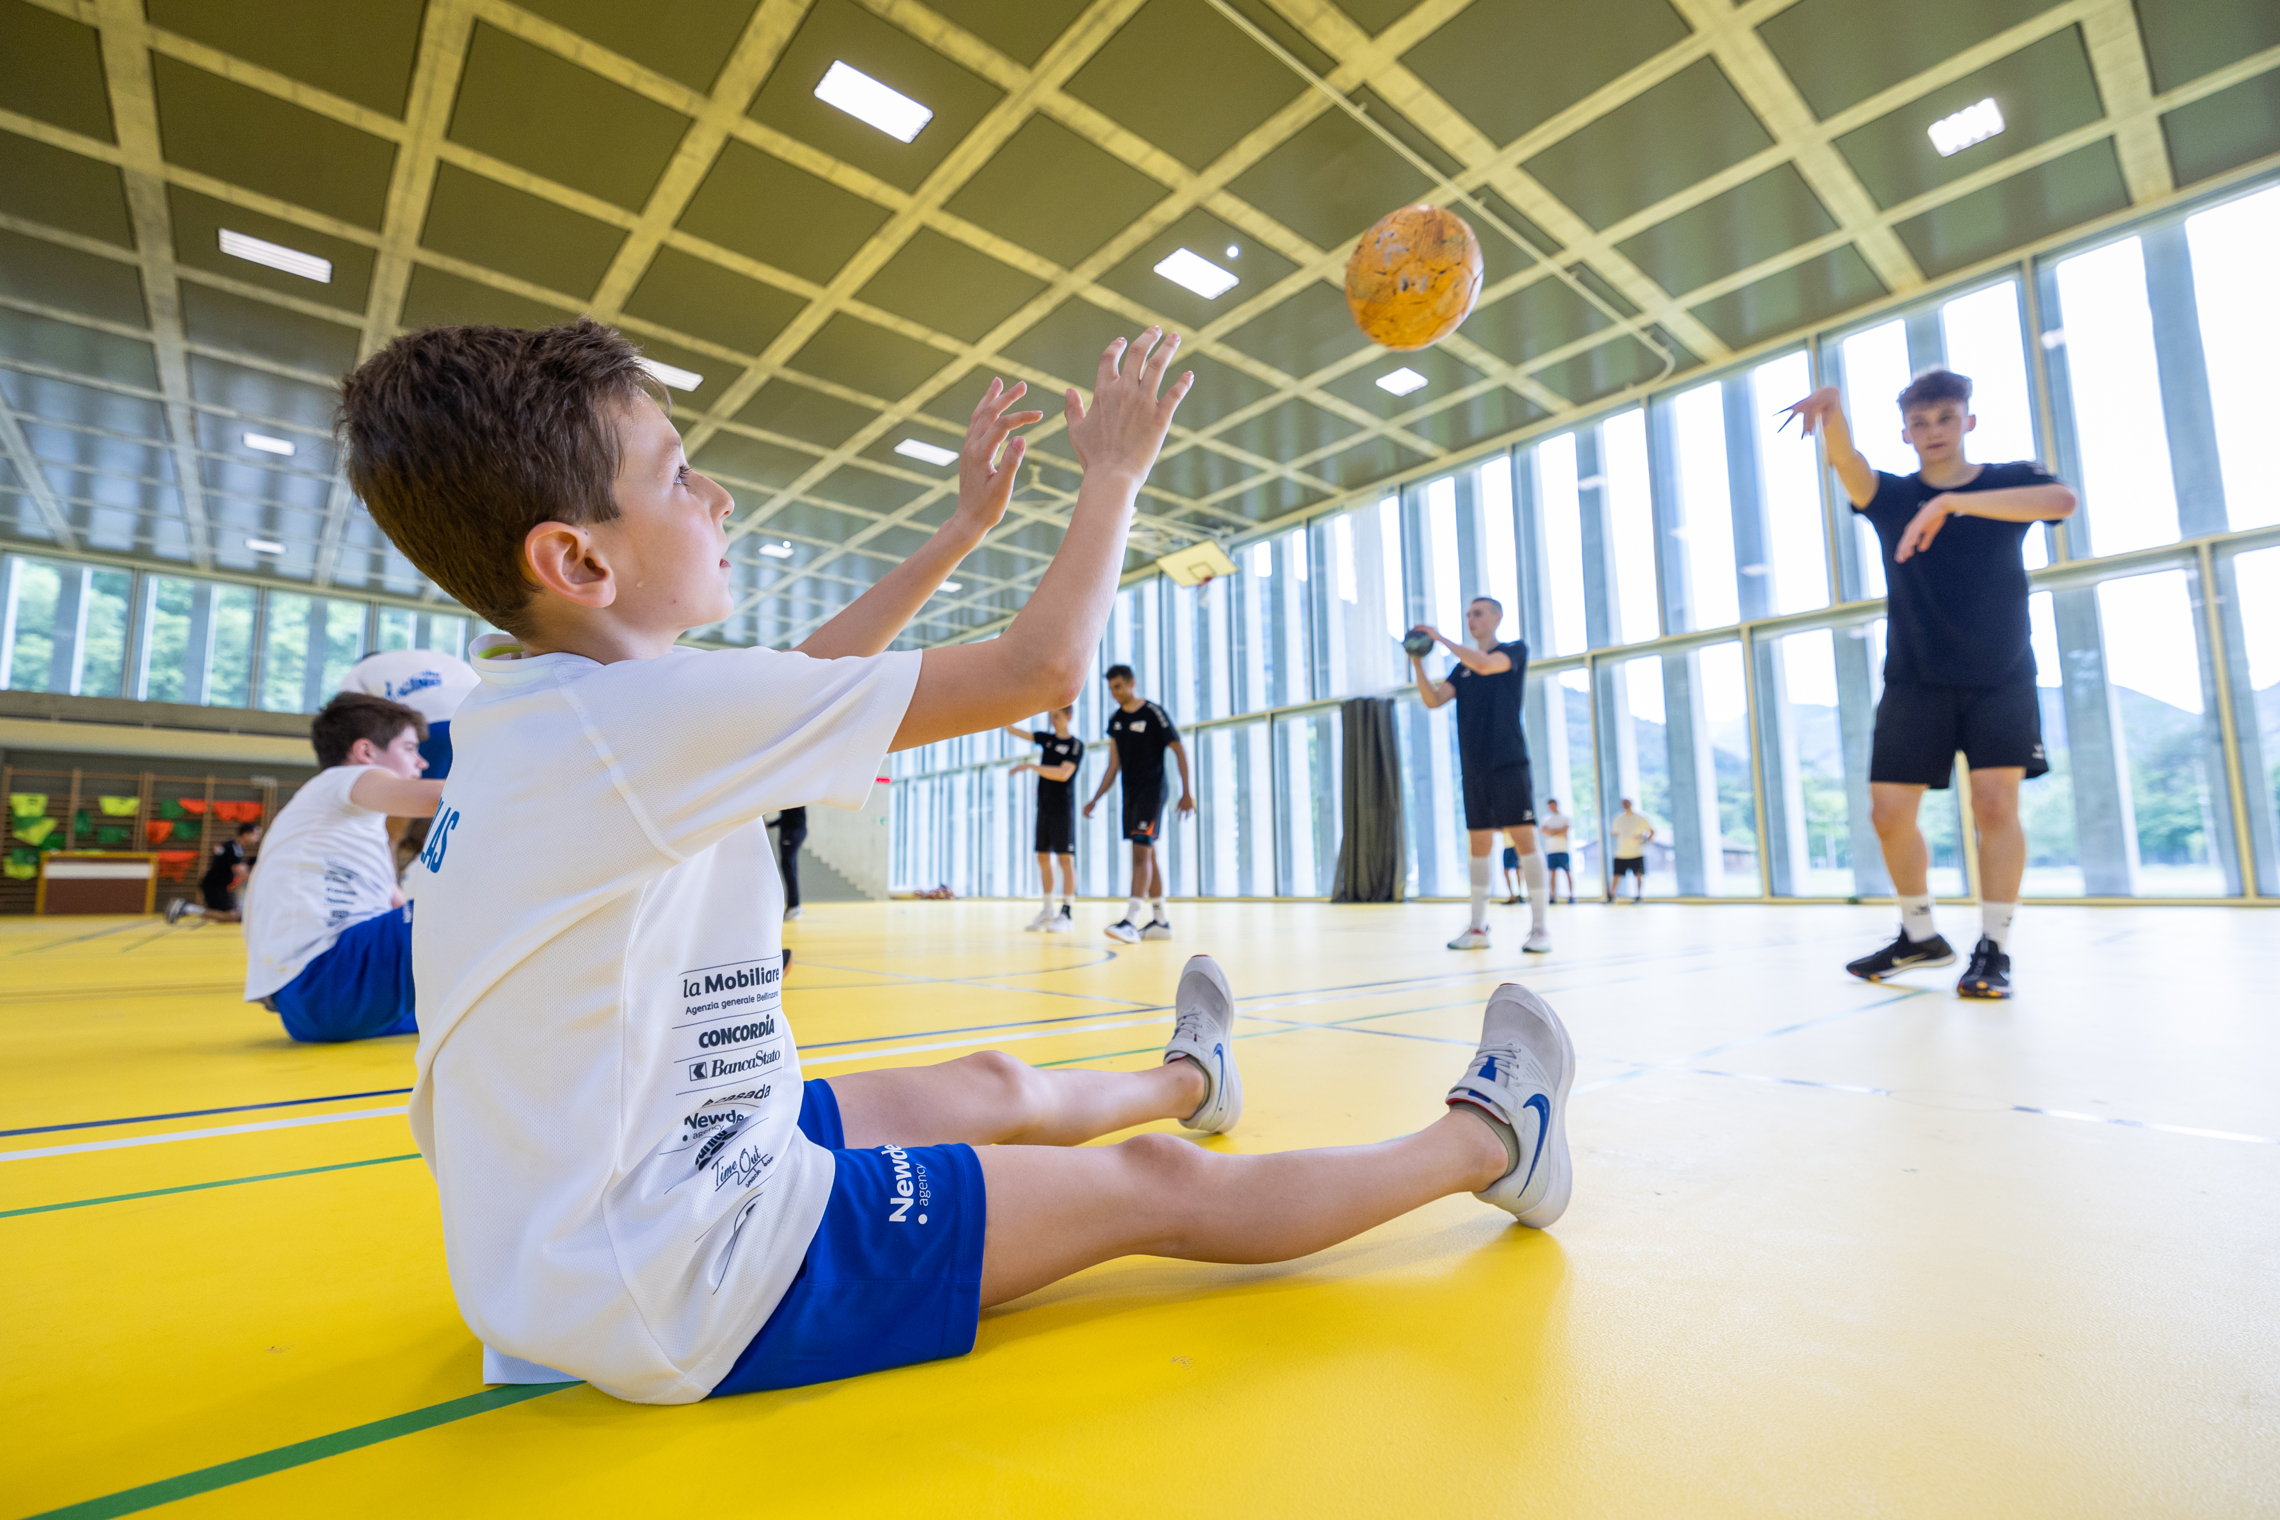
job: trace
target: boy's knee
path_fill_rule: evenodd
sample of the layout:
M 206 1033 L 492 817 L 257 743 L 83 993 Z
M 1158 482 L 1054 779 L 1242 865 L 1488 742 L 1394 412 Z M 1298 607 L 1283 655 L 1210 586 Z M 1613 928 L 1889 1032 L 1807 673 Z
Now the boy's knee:
M 2016 795 L 1975 796 L 1973 800 L 1974 822 L 1981 832 L 1998 831 L 2013 826 L 2019 821 Z
M 1004 1117 L 1006 1133 L 1016 1135 L 1026 1132 L 1044 1117 L 1045 1095 L 1041 1074 L 1028 1064 L 1002 1051 L 988 1050 L 961 1058 L 958 1063 L 970 1083 L 989 1092 L 993 1108 Z
M 1211 1154 L 1188 1140 L 1168 1133 L 1152 1132 L 1135 1136 L 1114 1148 L 1144 1181 L 1152 1184 L 1175 1186 L 1193 1179 L 1213 1158 Z

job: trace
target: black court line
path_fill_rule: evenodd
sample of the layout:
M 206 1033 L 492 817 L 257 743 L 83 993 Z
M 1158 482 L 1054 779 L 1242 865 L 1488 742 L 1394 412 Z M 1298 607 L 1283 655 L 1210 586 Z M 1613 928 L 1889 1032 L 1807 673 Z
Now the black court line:
M 405 1095 L 413 1090 L 409 1087 L 282 1100 L 96 1120 L 71 1122 L 0 1130 L 0 1138 L 97 1127 L 110 1127 L 141 1123 L 352 1100 L 380 1096 Z

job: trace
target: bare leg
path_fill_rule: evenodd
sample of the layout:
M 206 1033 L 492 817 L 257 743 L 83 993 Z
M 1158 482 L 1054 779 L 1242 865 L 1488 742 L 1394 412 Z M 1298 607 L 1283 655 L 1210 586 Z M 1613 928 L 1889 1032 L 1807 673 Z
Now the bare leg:
M 1036 856 L 1039 871 L 1041 896 L 1050 897 L 1053 889 L 1053 864 L 1055 857 L 1048 853 L 1039 852 Z
M 1468 830 L 1469 853 L 1474 858 L 1484 858 L 1491 854 L 1494 846 L 1495 830 Z
M 1916 821 L 1925 786 L 1883 782 L 1870 782 L 1872 821 L 1880 842 L 1886 867 L 1898 896 L 1921 896 L 1927 891 L 1929 852 Z
M 1057 857 L 1059 864 L 1062 896 L 1072 901 L 1076 895 L 1076 881 L 1073 854 L 1062 854 Z M 1043 857 L 1041 857 L 1041 874 L 1043 869 Z
M 1151 875 L 1149 895 L 1151 899 L 1163 897 L 1165 890 L 1165 882 L 1159 853 L 1152 848 L 1149 852 L 1149 858 Z
M 1138 1124 L 1195 1114 L 1207 1095 L 1206 1077 L 1191 1061 L 1182 1059 L 1140 1072 L 1077 1070 L 1041 1071 L 1001 1052 L 987 1051 L 936 1065 L 863 1072 L 829 1079 L 840 1108 L 847 1147 L 864 1148 L 883 1144 L 920 1145 L 959 1142 L 975 1145 L 1070 1146 Z
M 1131 896 L 1145 900 L 1150 896 L 1150 888 L 1153 880 L 1154 854 L 1152 847 L 1135 842 L 1132 846 L 1132 877 Z
M 1984 901 L 2010 903 L 2018 900 L 2028 849 L 2018 810 L 2018 794 L 2025 770 L 2019 767 L 1973 769 L 1969 774 L 1970 797 L 1978 833 L 1981 896 Z
M 1131 1254 L 1245 1263 L 1285 1260 L 1317 1251 L 1448 1194 L 1486 1189 L 1509 1164 L 1502 1143 L 1486 1124 L 1452 1112 L 1416 1134 L 1375 1145 L 1254 1155 L 1219 1154 L 1171 1135 L 1143 1135 L 1116 1146 L 1068 1150 L 1007 1145 L 978 1152 L 990 1196 L 980 1300 L 986 1306 L 1006 1302 L 1096 1263 Z

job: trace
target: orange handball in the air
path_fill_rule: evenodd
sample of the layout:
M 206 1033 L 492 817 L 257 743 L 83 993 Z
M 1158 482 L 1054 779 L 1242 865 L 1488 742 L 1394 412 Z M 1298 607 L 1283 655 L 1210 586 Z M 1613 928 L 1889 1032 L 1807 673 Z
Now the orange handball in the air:
M 1348 261 L 1344 289 L 1355 321 L 1364 334 L 1385 348 L 1404 351 L 1426 348 L 1453 332 L 1473 308 L 1483 282 L 1483 257 L 1473 231 L 1461 217 L 1443 208 L 1422 204 L 1400 208 L 1380 220 L 1365 233 Z

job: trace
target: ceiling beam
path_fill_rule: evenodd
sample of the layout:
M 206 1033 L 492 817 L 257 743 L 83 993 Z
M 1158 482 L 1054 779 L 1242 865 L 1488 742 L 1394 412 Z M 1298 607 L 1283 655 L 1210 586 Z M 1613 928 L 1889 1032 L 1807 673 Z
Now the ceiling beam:
M 400 143 L 393 162 L 358 344 L 358 363 L 372 356 L 394 336 L 414 264 L 414 255 L 435 178 L 440 147 L 449 122 L 474 21 L 469 0 L 427 0 Z M 331 584 L 356 499 L 347 479 L 345 454 L 337 462 L 314 568 L 313 585 L 321 589 Z
M 2154 95 L 2149 64 L 2132 0 L 2098 0 L 2082 18 L 2082 30 L 2096 84 L 2107 115 L 2116 121 L 2115 147 L 2131 203 L 2141 204 L 2168 194 L 2176 185 L 2159 119 L 2149 108 Z
M 141 6 L 134 0 L 95 0 L 94 9 L 127 203 L 139 250 L 145 299 L 177 476 L 176 490 L 192 561 L 201 570 L 212 566 L 213 542 L 195 450 L 195 421 L 166 184 L 167 177 L 156 111 L 155 90 Z

